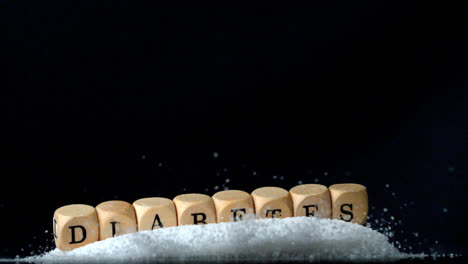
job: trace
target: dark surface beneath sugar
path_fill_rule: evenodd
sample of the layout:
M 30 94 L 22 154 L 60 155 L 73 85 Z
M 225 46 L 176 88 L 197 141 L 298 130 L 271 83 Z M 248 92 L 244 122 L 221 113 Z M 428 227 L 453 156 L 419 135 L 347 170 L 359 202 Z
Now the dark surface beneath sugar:
M 194 260 L 189 260 L 181 262 L 176 261 L 164 262 L 127 262 L 130 263 L 138 264 L 167 263 L 190 263 L 195 264 L 200 263 L 227 263 L 225 264 L 234 263 L 249 263 L 253 264 L 258 263 L 298 263 L 296 264 L 305 263 L 334 263 L 338 264 L 353 263 L 382 264 L 382 263 L 405 264 L 424 264 L 443 263 L 464 264 L 468 262 L 468 258 L 464 256 L 459 257 L 446 257 L 430 258 L 430 257 L 422 259 L 406 259 L 397 261 L 385 262 L 322 262 L 318 262 L 296 261 L 277 261 L 279 260 L 271 261 L 266 260 L 264 261 L 252 261 L 244 262 L 246 261 L 232 262 L 226 261 Z M 30 262 L 24 262 L 12 260 L 4 259 L 0 259 L 0 263 L 17 263 L 21 264 L 32 263 Z M 111 262 L 107 263 L 99 262 L 98 264 L 114 264 Z M 85 262 L 88 264 L 95 264 L 92 262 Z M 40 264 L 40 262 L 32 262 L 36 264 Z

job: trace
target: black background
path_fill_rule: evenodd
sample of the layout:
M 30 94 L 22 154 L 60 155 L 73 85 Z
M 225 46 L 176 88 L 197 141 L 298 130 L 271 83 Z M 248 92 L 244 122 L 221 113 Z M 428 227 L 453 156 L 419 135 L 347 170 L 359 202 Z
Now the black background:
M 374 217 L 402 219 L 396 239 L 413 248 L 412 252 L 467 253 L 466 202 L 467 96 L 462 8 L 434 3 L 398 3 L 394 1 L 325 1 L 299 5 L 250 4 L 243 6 L 198 3 L 166 5 L 159 3 L 144 4 L 121 1 L 1 1 L 0 61 L 5 67 L 0 85 L 1 126 L 0 167 L 1 256 L 27 255 L 50 243 L 51 219 L 55 208 L 72 203 L 96 204 L 113 199 L 131 201 L 148 196 L 172 197 L 185 192 L 213 193 L 226 187 L 250 191 L 269 184 L 291 189 L 297 182 L 330 184 L 342 182 L 367 184 Z

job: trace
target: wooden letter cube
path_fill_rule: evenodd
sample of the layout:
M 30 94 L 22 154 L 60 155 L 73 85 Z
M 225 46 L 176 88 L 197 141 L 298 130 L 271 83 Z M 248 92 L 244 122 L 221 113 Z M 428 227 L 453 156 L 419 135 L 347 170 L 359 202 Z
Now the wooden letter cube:
M 216 213 L 214 203 L 211 197 L 207 195 L 203 194 L 191 193 L 193 194 L 184 194 L 176 196 L 173 200 L 176 207 L 178 220 L 178 225 L 183 225 L 216 223 Z
M 98 220 L 95 208 L 88 205 L 78 204 L 74 204 L 61 207 L 55 211 L 53 218 L 53 230 L 56 246 L 59 250 L 67 251 L 98 241 L 99 235 L 98 224 Z
M 275 187 L 263 187 L 255 190 L 251 194 L 254 202 L 257 218 L 284 218 L 293 216 L 293 210 L 292 201 L 289 192 L 281 188 Z
M 315 184 L 304 184 L 293 187 L 290 191 L 291 196 L 293 201 L 294 212 L 294 216 L 312 216 L 322 218 L 331 218 L 331 201 L 329 191 L 327 187 L 323 185 Z
M 133 206 L 129 203 L 124 201 L 108 201 L 100 204 L 96 207 L 99 223 L 99 228 L 100 240 L 102 240 L 120 235 L 136 232 L 137 230 L 137 225 L 135 213 Z
M 368 213 L 368 198 L 366 188 L 365 186 L 358 184 L 336 184 L 329 187 L 331 197 L 332 205 L 332 218 L 354 223 L 363 224 L 366 222 Z
M 215 206 L 217 215 L 217 219 L 218 223 L 225 222 L 230 222 L 235 221 L 242 220 L 245 214 L 255 214 L 254 210 L 253 203 L 252 199 L 249 193 L 243 191 L 237 190 L 227 190 L 218 192 L 212 196 Z
M 177 216 L 175 207 L 173 201 L 169 199 L 165 198 L 156 197 L 154 198 L 146 198 L 140 199 L 134 202 L 133 205 L 135 209 L 139 231 L 156 229 L 166 227 L 170 227 L 177 226 Z

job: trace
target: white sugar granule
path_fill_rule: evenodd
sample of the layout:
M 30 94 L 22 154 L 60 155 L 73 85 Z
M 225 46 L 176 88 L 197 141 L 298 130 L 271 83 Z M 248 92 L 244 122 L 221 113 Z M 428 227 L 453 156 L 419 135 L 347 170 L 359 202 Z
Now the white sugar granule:
M 40 256 L 30 257 L 24 260 L 33 262 L 46 263 L 114 263 L 182 261 L 296 261 L 389 261 L 410 257 L 410 255 L 399 252 L 388 240 L 386 236 L 367 227 L 342 221 L 309 217 L 294 217 L 282 219 L 264 219 L 215 224 L 179 226 L 129 234 L 93 243 L 75 250 L 66 252 L 56 249 Z

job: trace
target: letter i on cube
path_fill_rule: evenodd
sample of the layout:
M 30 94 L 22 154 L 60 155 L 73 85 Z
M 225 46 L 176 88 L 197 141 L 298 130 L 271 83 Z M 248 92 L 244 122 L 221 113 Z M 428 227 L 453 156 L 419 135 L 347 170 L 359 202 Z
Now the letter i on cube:
M 124 201 L 108 201 L 100 204 L 96 207 L 97 215 L 98 213 L 100 240 L 101 240 L 125 234 L 137 232 L 137 225 L 135 213 L 133 206 L 129 203 Z

